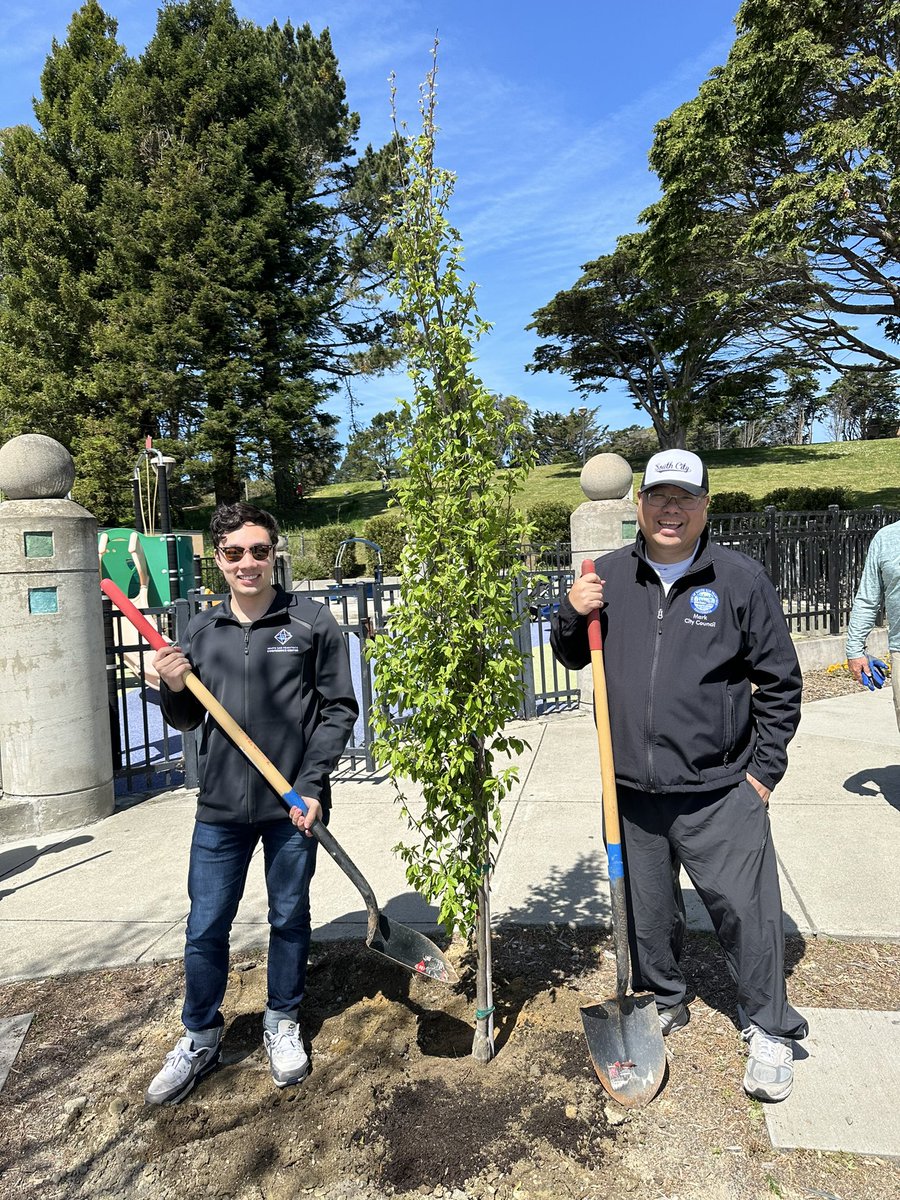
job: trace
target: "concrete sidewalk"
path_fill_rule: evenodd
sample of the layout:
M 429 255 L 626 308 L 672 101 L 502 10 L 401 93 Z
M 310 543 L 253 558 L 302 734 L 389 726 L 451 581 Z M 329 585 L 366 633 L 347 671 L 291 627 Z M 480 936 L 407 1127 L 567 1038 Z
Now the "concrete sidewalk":
M 187 909 L 186 872 L 195 796 L 179 789 L 136 803 L 89 827 L 0 847 L 0 982 L 181 957 Z M 900 940 L 900 742 L 888 689 L 808 704 L 790 752 L 790 769 L 770 804 L 789 933 Z M 559 715 L 516 728 L 531 745 L 521 758 L 519 784 L 503 805 L 503 830 L 493 883 L 493 915 L 498 922 L 609 924 L 606 860 L 601 837 L 596 735 L 589 715 Z M 900 1068 L 900 1014 L 818 1010 L 810 1014 L 811 1036 L 796 1052 L 796 1087 L 788 1102 L 765 1107 L 772 1144 L 900 1157 L 900 1118 L 893 1093 Z M 435 912 L 407 888 L 401 863 L 390 850 L 406 833 L 388 779 L 344 774 L 336 777 L 332 831 L 372 885 L 381 907 L 392 918 L 426 930 L 435 924 Z M 327 855 L 321 853 L 313 891 L 314 937 L 365 936 L 365 913 L 358 893 Z M 264 945 L 268 934 L 261 864 L 253 864 L 232 941 L 233 952 Z M 875 1036 L 879 1046 L 880 1075 L 865 1073 L 865 1087 L 848 1088 L 847 1047 L 862 1055 Z M 689 918 L 693 928 L 709 928 L 705 912 L 685 880 Z
M 194 812 L 194 794 L 177 789 L 125 807 L 103 821 L 73 831 L 0 846 L 0 981 L 180 957 L 187 909 L 186 866 Z M 789 772 L 774 795 L 770 811 L 779 858 L 788 931 L 900 940 L 900 744 L 889 692 L 859 694 L 805 705 L 800 730 L 791 747 Z M 521 756 L 519 784 L 503 805 L 503 827 L 493 886 L 493 917 L 525 923 L 609 924 L 605 857 L 601 837 L 596 735 L 588 715 L 558 715 L 517 727 L 531 747 Z M 381 908 L 391 917 L 422 929 L 435 925 L 435 913 L 406 885 L 402 864 L 390 850 L 406 832 L 388 779 L 343 774 L 336 777 L 332 831 L 373 886 Z M 312 892 L 315 937 L 361 936 L 366 924 L 360 894 L 327 856 L 321 853 Z M 261 868 L 252 870 L 232 942 L 235 950 L 266 943 L 266 908 Z M 708 928 L 705 912 L 685 880 L 691 925 Z

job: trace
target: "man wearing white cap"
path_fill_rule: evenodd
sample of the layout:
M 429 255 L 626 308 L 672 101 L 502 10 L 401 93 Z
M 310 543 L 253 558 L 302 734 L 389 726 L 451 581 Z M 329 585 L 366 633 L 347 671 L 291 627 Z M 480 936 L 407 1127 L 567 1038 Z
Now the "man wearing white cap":
M 793 1084 L 792 1040 L 806 1036 L 807 1022 L 788 1004 L 785 985 L 783 911 L 767 808 L 771 792 L 786 772 L 786 747 L 799 725 L 802 676 L 777 594 L 762 566 L 747 556 L 711 542 L 707 530 L 708 472 L 697 454 L 675 449 L 654 454 L 647 463 L 638 499 L 638 535 L 634 544 L 606 555 L 576 581 L 554 619 L 551 642 L 558 659 L 574 670 L 590 662 L 586 616 L 600 607 L 626 879 L 629 890 L 629 928 L 635 989 L 654 991 L 665 1036 L 687 1024 L 686 983 L 678 963 L 686 923 L 677 873 L 683 865 L 709 913 L 737 988 L 739 1022 L 750 1051 L 743 1083 L 749 1095 L 774 1102 L 786 1098 Z

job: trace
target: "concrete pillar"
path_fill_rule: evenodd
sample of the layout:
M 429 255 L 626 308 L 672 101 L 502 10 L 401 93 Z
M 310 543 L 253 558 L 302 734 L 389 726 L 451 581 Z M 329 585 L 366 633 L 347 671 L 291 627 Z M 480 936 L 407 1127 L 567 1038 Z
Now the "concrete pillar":
M 0 447 L 0 489 L 7 499 L 0 505 L 0 744 L 4 790 L 0 798 L 0 841 L 16 840 L 45 832 L 74 828 L 109 815 L 115 807 L 97 545 L 97 523 L 89 512 L 65 498 L 74 480 L 74 467 L 68 452 L 53 439 L 28 433 Z
M 583 558 L 594 558 L 632 542 L 637 532 L 637 508 L 633 500 L 633 472 L 627 461 L 619 455 L 607 453 L 593 456 L 583 467 L 580 480 L 582 489 L 588 499 L 571 514 L 570 523 L 572 563 L 576 576 L 580 575 Z M 581 707 L 591 708 L 593 697 L 592 671 L 589 666 L 579 673 L 579 685 L 581 692 Z

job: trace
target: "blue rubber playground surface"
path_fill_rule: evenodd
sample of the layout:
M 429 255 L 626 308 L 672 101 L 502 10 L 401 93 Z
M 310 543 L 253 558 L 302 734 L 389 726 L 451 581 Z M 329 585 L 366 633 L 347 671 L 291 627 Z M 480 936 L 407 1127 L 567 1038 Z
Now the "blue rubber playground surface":
M 183 740 L 181 732 L 167 725 L 162 717 L 158 690 L 135 681 L 135 685 L 124 691 L 125 703 L 121 704 L 123 693 L 119 691 L 119 731 L 122 773 L 116 773 L 115 788 L 117 796 L 131 791 L 168 787 L 183 780 Z

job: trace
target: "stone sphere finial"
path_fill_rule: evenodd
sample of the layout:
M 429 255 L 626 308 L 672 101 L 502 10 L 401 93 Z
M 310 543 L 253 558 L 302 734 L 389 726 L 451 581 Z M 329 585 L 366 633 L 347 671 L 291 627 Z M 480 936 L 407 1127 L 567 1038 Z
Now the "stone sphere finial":
M 606 500 L 630 498 L 633 484 L 633 474 L 631 466 L 622 456 L 614 453 L 603 453 L 592 456 L 583 467 L 580 478 L 581 488 L 589 500 Z
M 71 455 L 59 442 L 47 436 L 38 434 L 24 434 L 7 441 L 0 449 L 0 489 L 9 500 L 64 498 L 71 489 L 75 476 L 75 469 Z

